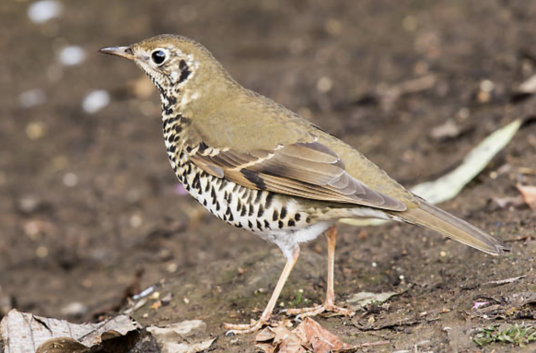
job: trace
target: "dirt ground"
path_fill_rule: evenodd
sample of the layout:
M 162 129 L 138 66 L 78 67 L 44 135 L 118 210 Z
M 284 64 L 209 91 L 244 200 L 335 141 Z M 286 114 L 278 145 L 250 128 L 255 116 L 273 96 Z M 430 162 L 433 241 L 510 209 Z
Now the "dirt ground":
M 196 318 L 206 321 L 209 334 L 218 337 L 211 350 L 226 352 L 254 352 L 254 336 L 225 337 L 222 322 L 244 322 L 257 317 L 268 299 L 284 262 L 279 250 L 249 233 L 220 223 L 188 196 L 180 195 L 163 146 L 158 97 L 154 89 L 146 93 L 141 72 L 131 63 L 96 53 L 103 46 L 127 44 L 161 33 L 178 33 L 195 39 L 206 45 L 240 83 L 282 103 L 357 148 L 406 186 L 437 178 L 456 167 L 470 149 L 491 132 L 515 119 L 536 117 L 536 97 L 515 95 L 517 86 L 536 73 L 536 3 L 525 1 L 388 1 L 364 0 L 356 2 L 298 1 L 64 1 L 62 16 L 38 25 L 27 17 L 28 0 L 0 3 L 0 259 L 0 319 L 8 308 L 77 322 L 92 321 L 126 308 L 124 298 L 158 282 L 162 297 L 172 293 L 170 305 L 151 309 L 151 301 L 133 314 L 143 324 L 165 324 Z M 516 183 L 536 185 L 536 124 L 528 122 L 490 165 L 453 200 L 441 206 L 510 243 L 513 251 L 506 256 L 493 258 L 418 227 L 400 224 L 361 228 L 341 225 L 336 263 L 336 292 L 342 302 L 358 292 L 398 292 L 386 304 L 368 306 L 352 318 L 318 318 L 318 322 L 351 344 L 388 340 L 390 344 L 366 349 L 370 352 L 410 351 L 415 352 L 535 352 L 536 343 L 523 348 L 497 343 L 480 348 L 472 340 L 478 329 L 494 324 L 535 323 L 536 314 L 531 300 L 519 301 L 535 293 L 536 213 L 525 205 L 500 208 L 493 198 L 518 197 Z M 285 307 L 321 301 L 325 290 L 325 243 L 322 239 L 302 246 L 302 257 L 280 300 Z M 106 89 L 112 98 L 107 106 L 92 115 L 82 110 L 82 100 L 92 90 Z M 59 52 L 68 45 L 79 45 L 87 55 L 80 65 L 65 66 L 58 62 Z M 435 139 L 430 132 L 451 119 L 461 131 L 450 138 Z M 40 104 L 28 107 L 20 94 L 37 88 L 46 95 Z M 472 309 L 475 301 L 489 301 L 488 308 Z M 488 282 L 525 276 L 503 285 Z

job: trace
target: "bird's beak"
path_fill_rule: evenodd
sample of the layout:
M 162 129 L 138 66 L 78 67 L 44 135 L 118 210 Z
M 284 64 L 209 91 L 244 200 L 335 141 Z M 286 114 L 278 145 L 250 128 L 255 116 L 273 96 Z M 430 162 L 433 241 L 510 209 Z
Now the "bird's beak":
M 134 60 L 135 58 L 131 48 L 128 46 L 118 46 L 114 47 L 108 47 L 100 49 L 99 52 L 107 54 L 112 55 L 123 57 L 130 60 Z

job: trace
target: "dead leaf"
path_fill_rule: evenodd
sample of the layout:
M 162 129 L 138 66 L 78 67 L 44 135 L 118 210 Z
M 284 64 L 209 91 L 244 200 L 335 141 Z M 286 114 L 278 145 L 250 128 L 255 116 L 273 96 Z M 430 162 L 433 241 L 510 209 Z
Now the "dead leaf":
M 518 207 L 525 204 L 525 202 L 522 196 L 523 195 L 519 195 L 515 197 L 495 197 L 491 199 L 501 208 L 505 209 L 511 207 Z
M 382 303 L 399 293 L 394 292 L 376 293 L 365 292 L 361 292 L 353 295 L 346 301 L 349 306 L 355 311 L 360 309 L 372 303 Z
M 521 93 L 529 94 L 533 94 L 536 93 L 536 75 L 533 75 L 519 86 L 517 91 Z
M 276 348 L 275 352 L 280 353 L 306 353 L 305 347 L 304 349 L 302 340 L 294 332 L 290 332 L 287 328 L 281 325 L 274 329 L 275 334 L 274 343 Z
M 28 313 L 22 313 L 13 309 L 3 318 L 0 324 L 0 336 L 5 345 L 4 349 L 5 353 L 42 352 L 85 352 L 109 339 L 124 336 L 133 331 L 139 330 L 141 326 L 129 317 L 125 315 L 120 315 L 107 321 L 96 324 L 73 324 L 63 320 L 59 320 L 36 316 Z
M 519 191 L 522 195 L 527 205 L 532 209 L 536 211 L 536 186 L 525 186 L 518 183 L 516 186 Z
M 352 347 L 345 343 L 335 335 L 329 331 L 325 329 L 319 324 L 311 318 L 307 318 L 292 332 L 301 339 L 302 345 L 316 353 L 328 353 L 336 350 L 345 349 L 349 349 Z
M 192 353 L 201 352 L 209 349 L 212 344 L 215 340 L 215 338 L 201 338 L 205 332 L 207 324 L 200 320 L 192 320 L 173 324 L 163 327 L 152 326 L 147 327 L 147 331 L 154 337 L 162 353 Z
M 487 282 L 483 284 L 491 284 L 500 285 L 512 283 L 517 281 L 526 277 L 526 276 L 522 275 L 524 276 L 520 276 L 506 279 L 493 281 Z
M 266 353 L 303 353 L 307 352 L 320 353 L 325 353 L 354 348 L 345 343 L 335 335 L 324 328 L 311 318 L 306 318 L 295 330 L 289 331 L 284 325 L 280 325 L 274 328 L 269 327 L 259 332 L 256 338 L 256 347 Z
M 431 130 L 430 135 L 433 139 L 438 141 L 442 141 L 455 138 L 461 134 L 461 130 L 454 120 L 450 120 L 440 125 L 435 127 Z

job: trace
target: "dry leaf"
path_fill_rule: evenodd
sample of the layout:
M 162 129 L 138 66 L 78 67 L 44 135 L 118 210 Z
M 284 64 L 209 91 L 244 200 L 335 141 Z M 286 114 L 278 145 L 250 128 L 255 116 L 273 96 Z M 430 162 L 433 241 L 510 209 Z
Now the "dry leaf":
M 275 334 L 274 343 L 276 348 L 275 352 L 280 353 L 305 353 L 306 351 L 304 347 L 302 347 L 302 340 L 295 334 L 282 325 L 280 325 L 274 329 Z
M 518 183 L 516 186 L 519 191 L 522 195 L 525 201 L 525 202 L 531 209 L 536 210 L 536 186 L 525 186 Z
M 518 92 L 528 94 L 532 94 L 536 93 L 536 75 L 533 75 L 528 79 L 521 84 L 518 88 Z
M 319 324 L 311 318 L 307 318 L 292 332 L 302 340 L 302 345 L 316 353 L 329 353 L 335 350 L 345 349 L 349 349 L 352 347 L 345 343 L 335 335 L 329 331 L 325 329 Z
M 341 340 L 335 335 L 325 329 L 319 324 L 311 318 L 306 318 L 295 330 L 289 331 L 284 325 L 280 325 L 274 328 L 267 328 L 258 333 L 256 340 L 256 347 L 266 353 L 303 353 L 307 352 L 320 353 L 326 353 L 344 349 L 351 349 L 352 347 Z
M 353 295 L 346 301 L 349 306 L 355 311 L 360 309 L 369 304 L 374 303 L 382 303 L 384 302 L 393 296 L 399 294 L 395 292 L 375 293 L 365 292 L 361 292 Z
M 434 140 L 442 141 L 454 138 L 460 135 L 461 131 L 459 127 L 454 120 L 450 120 L 440 125 L 435 127 L 431 130 L 430 135 Z
M 155 338 L 159 347 L 163 353 L 193 353 L 205 351 L 210 348 L 215 339 L 209 338 L 197 338 L 205 333 L 206 327 L 206 323 L 200 320 L 192 320 L 173 324 L 163 327 L 152 326 L 147 327 L 147 331 Z
M 522 196 L 520 195 L 519 195 L 515 197 L 495 197 L 491 199 L 501 208 L 506 209 L 504 208 L 514 207 L 518 207 L 525 204 L 525 202 Z
M 42 352 L 84 352 L 106 340 L 122 336 L 141 328 L 136 322 L 126 315 L 120 315 L 105 322 L 94 324 L 73 324 L 66 321 L 41 317 L 26 313 L 21 313 L 14 309 L 9 312 L 2 320 L 0 324 L 0 336 L 5 345 L 4 349 L 5 353 Z

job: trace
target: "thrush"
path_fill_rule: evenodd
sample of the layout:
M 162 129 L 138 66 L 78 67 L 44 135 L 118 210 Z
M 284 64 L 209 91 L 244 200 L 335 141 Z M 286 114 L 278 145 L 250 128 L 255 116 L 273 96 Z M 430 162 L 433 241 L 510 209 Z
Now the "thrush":
M 407 190 L 355 149 L 281 105 L 238 84 L 207 49 L 193 40 L 178 35 L 160 35 L 131 45 L 103 48 L 101 52 L 126 58 L 135 62 L 153 82 L 161 96 L 164 141 L 171 166 L 188 193 L 218 218 L 236 227 L 246 229 L 275 244 L 281 249 L 287 261 L 270 299 L 259 320 L 243 325 L 225 324 L 234 333 L 251 333 L 270 323 L 272 313 L 282 289 L 299 256 L 300 244 L 314 239 L 323 233 L 327 236 L 328 252 L 327 292 L 324 304 L 311 308 L 287 310 L 289 314 L 312 316 L 329 310 L 352 316 L 351 311 L 335 305 L 334 282 L 334 259 L 337 234 L 336 221 L 342 218 L 374 218 L 405 222 L 423 226 L 488 254 L 497 255 L 508 249 L 506 245 L 480 229 L 434 206 Z

